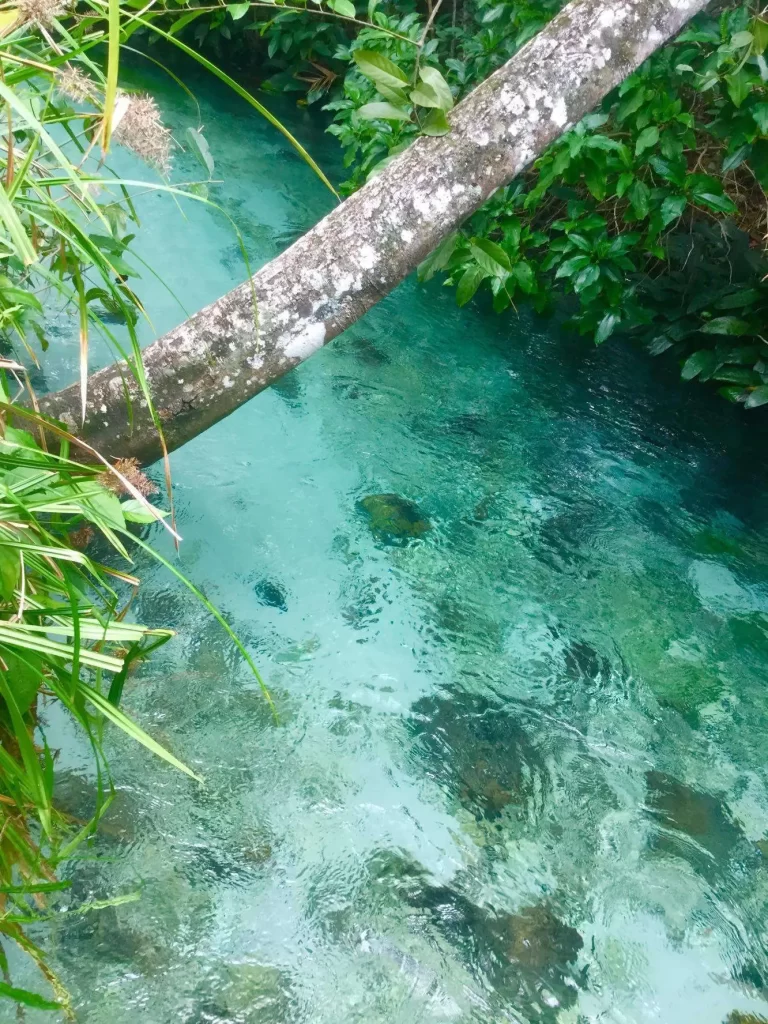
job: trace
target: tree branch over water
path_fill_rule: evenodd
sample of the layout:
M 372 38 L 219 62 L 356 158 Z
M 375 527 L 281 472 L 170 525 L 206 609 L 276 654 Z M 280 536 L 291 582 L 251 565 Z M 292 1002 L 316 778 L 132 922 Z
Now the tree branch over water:
M 573 0 L 553 21 L 451 112 L 449 135 L 421 138 L 299 240 L 245 282 L 149 346 L 144 353 L 146 376 L 170 449 L 178 447 L 230 413 L 350 326 L 387 294 L 497 189 L 521 173 L 551 142 L 595 107 L 607 94 L 707 4 L 705 0 Z M 81 428 L 79 384 L 41 400 L 41 411 L 64 421 L 102 452 L 152 462 L 162 455 L 157 430 L 125 364 L 115 364 L 92 375 L 88 382 L 88 417 Z M 126 389 L 131 393 L 133 424 L 130 428 Z

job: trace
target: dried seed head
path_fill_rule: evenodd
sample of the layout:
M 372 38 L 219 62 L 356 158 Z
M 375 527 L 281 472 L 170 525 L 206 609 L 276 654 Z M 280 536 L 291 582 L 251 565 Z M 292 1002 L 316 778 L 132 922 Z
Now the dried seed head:
M 163 126 L 158 108 L 154 99 L 146 93 L 128 96 L 122 94 L 117 102 L 124 104 L 115 118 L 114 140 L 133 151 L 137 156 L 156 167 L 163 172 L 167 172 L 170 166 L 171 148 L 171 131 Z
M 70 533 L 69 540 L 73 548 L 83 551 L 94 537 L 94 531 L 90 526 L 86 525 Z
M 140 494 L 147 496 L 157 493 L 158 488 L 141 470 L 137 459 L 133 458 L 119 459 L 114 463 L 115 470 L 123 476 Z M 121 481 L 112 474 L 109 474 L 105 484 L 117 494 L 130 494 L 130 492 Z
M 93 80 L 79 69 L 69 64 L 64 64 L 56 73 L 55 77 L 58 90 L 64 95 L 75 102 L 83 102 L 94 99 L 99 90 Z
M 18 0 L 17 7 L 26 21 L 34 20 L 43 25 L 48 25 L 56 18 L 66 13 L 67 5 L 58 0 Z

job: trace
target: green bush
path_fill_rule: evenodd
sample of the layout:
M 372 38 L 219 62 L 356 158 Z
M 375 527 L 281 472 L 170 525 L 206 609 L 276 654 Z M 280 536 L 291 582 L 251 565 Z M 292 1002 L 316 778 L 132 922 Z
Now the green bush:
M 713 381 L 725 397 L 751 408 L 768 402 L 768 345 L 763 337 L 767 296 L 765 246 L 768 173 L 768 23 L 750 3 L 728 3 L 696 19 L 676 40 L 655 54 L 577 126 L 552 145 L 525 174 L 497 194 L 420 269 L 423 280 L 441 271 L 463 305 L 480 289 L 489 290 L 498 313 L 527 301 L 543 313 L 565 297 L 572 327 L 600 344 L 617 332 L 633 334 L 655 355 L 665 353 L 679 361 L 683 380 Z M 328 28 L 338 39 L 332 58 L 348 68 L 327 108 L 335 116 L 329 131 L 339 139 L 350 175 L 341 192 L 354 191 L 421 133 L 438 133 L 450 103 L 423 102 L 424 71 L 430 69 L 449 85 L 452 103 L 504 62 L 558 11 L 561 0 L 468 0 L 439 12 L 425 38 L 425 12 L 416 5 L 371 4 L 368 25 L 350 37 L 349 26 Z M 285 40 L 286 24 L 277 18 L 259 28 L 272 47 L 277 29 Z M 280 42 L 287 55 L 283 76 L 291 74 L 292 45 Z M 314 59 L 310 46 L 302 59 Z

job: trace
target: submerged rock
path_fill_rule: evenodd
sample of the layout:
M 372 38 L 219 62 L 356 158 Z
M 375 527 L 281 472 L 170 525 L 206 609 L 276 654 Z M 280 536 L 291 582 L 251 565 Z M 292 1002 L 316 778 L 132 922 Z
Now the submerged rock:
M 287 596 L 283 587 L 279 584 L 266 578 L 258 580 L 254 585 L 253 590 L 260 603 L 265 606 L 272 607 L 284 612 L 287 611 Z
M 55 776 L 53 800 L 56 809 L 71 818 L 76 825 L 81 826 L 93 818 L 98 798 L 98 791 L 96 782 L 74 771 L 64 771 Z M 140 834 L 141 805 L 133 794 L 126 790 L 117 790 L 110 804 L 100 818 L 96 834 L 109 840 L 129 843 L 135 841 Z
M 739 1011 L 733 1011 L 727 1017 L 724 1024 L 768 1024 L 768 1017 L 750 1013 L 746 1013 Z
M 669 833 L 683 833 L 715 857 L 719 861 L 726 861 L 743 836 L 741 831 L 727 813 L 718 799 L 710 794 L 696 790 L 659 771 L 652 770 L 645 773 L 648 790 L 648 804 L 661 827 Z M 678 854 L 686 850 L 686 845 L 675 842 L 674 837 L 660 831 L 654 839 L 654 847 Z
M 287 976 L 275 966 L 260 964 L 243 963 L 227 965 L 224 971 L 224 988 L 217 996 L 225 1005 L 228 1012 L 233 1015 L 233 1019 L 244 1024 L 283 1024 L 293 1018 L 290 1009 L 290 988 Z
M 579 977 L 574 974 L 574 965 L 584 942 L 580 933 L 561 919 L 548 903 L 529 905 L 512 914 L 476 904 L 455 886 L 430 884 L 426 871 L 410 859 L 394 851 L 381 851 L 369 863 L 369 874 L 377 890 L 377 904 L 381 901 L 382 889 L 390 891 L 431 923 L 431 927 L 459 951 L 471 973 L 481 972 L 503 1005 L 510 1003 L 528 1016 L 534 1007 L 536 1020 L 555 1020 L 553 1010 L 575 1002 Z M 413 966 L 413 975 L 427 982 L 427 975 Z
M 524 908 L 515 915 L 504 915 L 493 924 L 500 941 L 504 943 L 506 957 L 511 961 L 539 971 L 556 969 L 560 965 L 574 962 L 584 943 L 580 933 L 563 922 L 545 905 L 539 904 Z
M 358 360 L 364 365 L 374 367 L 390 364 L 391 360 L 387 354 L 378 349 L 370 339 L 364 338 L 352 338 L 348 343 L 348 347 L 355 355 Z
M 394 493 L 368 495 L 358 503 L 367 515 L 371 532 L 382 542 L 393 545 L 406 543 L 410 540 L 420 537 L 432 529 L 431 523 L 421 512 L 416 504 Z
M 499 705 L 482 696 L 469 694 L 456 690 L 447 697 L 430 696 L 421 699 L 412 706 L 411 728 L 432 760 L 431 770 L 455 793 L 460 802 L 478 818 L 495 819 L 507 808 L 517 808 L 521 815 L 530 809 L 537 794 L 545 788 L 546 768 L 524 730 L 511 714 Z

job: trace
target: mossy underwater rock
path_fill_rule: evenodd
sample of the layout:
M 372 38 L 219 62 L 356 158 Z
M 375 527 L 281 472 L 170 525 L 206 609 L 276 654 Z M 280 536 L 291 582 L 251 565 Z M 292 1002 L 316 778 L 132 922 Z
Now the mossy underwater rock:
M 692 855 L 695 849 L 686 844 L 678 844 L 673 837 L 674 833 L 682 833 L 692 839 L 711 854 L 719 864 L 726 862 L 737 844 L 743 839 L 743 834 L 727 813 L 722 803 L 714 796 L 694 789 L 659 771 L 653 770 L 646 772 L 648 791 L 647 802 L 663 831 L 656 836 L 653 843 L 655 847 L 678 855 L 682 853 Z
M 367 516 L 371 531 L 377 539 L 386 544 L 403 546 L 413 539 L 421 537 L 432 529 L 432 525 L 422 513 L 416 504 L 394 493 L 387 493 L 366 496 L 358 503 Z

